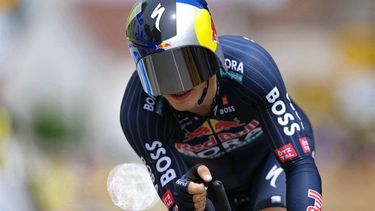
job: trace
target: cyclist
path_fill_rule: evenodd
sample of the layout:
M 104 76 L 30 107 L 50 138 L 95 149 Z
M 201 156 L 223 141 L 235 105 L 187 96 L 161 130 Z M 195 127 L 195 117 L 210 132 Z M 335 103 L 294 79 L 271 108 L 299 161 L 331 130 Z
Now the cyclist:
M 127 140 L 149 169 L 151 178 L 161 199 L 169 210 L 208 210 L 217 203 L 211 189 L 205 187 L 213 178 L 223 182 L 233 210 L 261 210 L 318 211 L 322 208 L 321 189 L 321 179 L 313 157 L 315 150 L 312 129 L 306 115 L 289 97 L 278 69 L 271 56 L 257 43 L 241 36 L 218 36 L 205 0 L 142 0 L 135 4 L 129 15 L 126 30 L 130 51 L 137 66 L 127 85 L 121 108 L 121 124 Z

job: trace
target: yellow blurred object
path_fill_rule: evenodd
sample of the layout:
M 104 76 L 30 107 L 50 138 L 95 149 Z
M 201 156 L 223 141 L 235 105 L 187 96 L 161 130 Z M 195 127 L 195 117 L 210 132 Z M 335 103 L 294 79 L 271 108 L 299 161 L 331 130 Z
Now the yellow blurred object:
M 356 24 L 344 26 L 339 32 L 340 42 L 340 47 L 345 57 L 349 62 L 357 64 L 375 66 L 375 29 L 371 23 L 369 24 Z
M 0 144 L 4 142 L 7 137 L 9 136 L 11 127 L 10 117 L 9 117 L 8 113 L 4 107 L 0 106 Z
M 320 113 L 328 112 L 332 111 L 330 110 L 335 107 L 335 106 L 332 94 L 329 86 L 320 84 L 312 84 L 302 83 L 300 84 L 296 84 L 293 90 L 292 95 L 293 99 L 296 100 L 297 104 L 301 106 L 303 108 L 310 109 Z
M 19 4 L 19 0 L 0 0 L 0 9 L 12 9 L 16 8 Z
M 50 210 L 72 210 L 71 206 L 75 204 L 75 200 L 78 198 L 76 194 L 77 194 L 77 178 L 69 167 L 65 164 L 58 161 L 51 161 L 46 167 L 43 171 L 39 171 L 34 175 L 33 184 L 33 196 L 37 204 L 39 210 L 45 211 Z
M 5 108 L 0 105 L 0 169 L 3 165 L 4 161 L 5 147 L 5 143 L 10 133 L 11 127 L 11 122 L 8 113 Z

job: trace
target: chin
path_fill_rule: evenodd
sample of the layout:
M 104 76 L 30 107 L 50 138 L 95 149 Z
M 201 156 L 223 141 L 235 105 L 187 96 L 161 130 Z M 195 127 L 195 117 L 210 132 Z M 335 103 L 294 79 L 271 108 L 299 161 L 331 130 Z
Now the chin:
M 171 106 L 175 109 L 179 111 L 186 111 L 190 110 L 196 106 L 197 104 L 197 93 L 194 89 L 187 92 L 186 93 L 186 94 L 178 96 L 174 95 L 169 95 L 165 96 L 165 97 Z
M 173 108 L 179 111 L 187 111 L 193 108 L 195 106 L 193 105 L 189 105 L 191 104 L 191 100 L 190 102 L 182 103 L 183 102 L 179 103 L 170 103 Z

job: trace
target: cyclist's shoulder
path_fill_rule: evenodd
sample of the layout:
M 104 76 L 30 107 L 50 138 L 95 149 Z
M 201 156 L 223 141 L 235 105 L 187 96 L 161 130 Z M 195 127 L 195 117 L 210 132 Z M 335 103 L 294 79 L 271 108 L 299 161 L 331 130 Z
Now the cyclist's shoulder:
M 219 37 L 219 41 L 220 43 L 225 45 L 228 44 L 235 44 L 250 45 L 255 43 L 254 40 L 251 39 L 247 37 L 238 35 L 222 35 L 220 36 Z
M 277 66 L 269 52 L 263 47 L 259 44 L 252 40 L 248 38 L 241 36 L 226 35 L 219 38 L 223 51 L 225 59 L 225 64 L 228 70 L 231 70 L 243 73 L 246 75 L 251 76 L 253 72 L 258 72 L 262 74 L 273 74 L 278 71 Z
M 249 38 L 243 36 L 233 35 L 224 35 L 219 37 L 219 40 L 221 45 L 223 49 L 224 54 L 232 53 L 233 55 L 242 56 L 251 55 L 264 54 L 268 54 L 264 47 L 255 41 Z
M 254 41 L 242 36 L 232 36 L 230 35 L 221 37 L 220 42 L 222 46 L 225 59 L 225 64 L 228 71 L 222 71 L 221 74 L 225 80 L 229 78 L 230 83 L 239 88 L 243 96 L 247 96 L 246 99 L 259 99 L 264 100 L 262 96 L 264 96 L 277 85 L 283 85 L 283 80 L 279 70 L 271 55 L 260 45 Z M 234 80 L 238 83 L 233 83 Z
M 129 128 L 133 130 L 141 128 L 144 130 L 151 130 L 157 126 L 162 126 L 161 122 L 167 122 L 163 119 L 169 114 L 168 109 L 168 105 L 166 101 L 163 97 L 156 97 L 147 95 L 143 90 L 138 74 L 134 72 L 129 81 L 125 90 L 121 105 L 120 112 L 120 120 L 123 128 Z
M 136 71 L 134 71 L 126 85 L 125 91 L 122 99 L 121 108 L 121 113 L 125 113 L 127 112 L 130 114 L 134 114 L 134 112 L 135 111 L 141 106 L 142 99 L 144 98 L 142 91 L 142 86 L 139 79 L 138 75 Z M 132 111 L 133 111 L 133 112 L 129 112 Z

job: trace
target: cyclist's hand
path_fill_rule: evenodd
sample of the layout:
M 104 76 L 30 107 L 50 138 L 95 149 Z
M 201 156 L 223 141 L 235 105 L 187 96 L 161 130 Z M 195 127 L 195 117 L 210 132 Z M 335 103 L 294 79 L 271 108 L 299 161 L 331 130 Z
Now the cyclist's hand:
M 192 168 L 183 176 L 176 182 L 176 189 L 174 193 L 175 198 L 176 202 L 179 207 L 179 210 L 186 210 L 190 211 L 195 210 L 202 211 L 205 209 L 207 192 L 206 188 L 204 184 L 209 182 L 213 179 L 209 170 L 206 166 L 198 164 Z
M 206 189 L 204 185 L 205 184 L 200 183 L 190 182 L 188 186 L 188 193 L 192 195 L 193 197 L 193 201 L 195 210 L 204 210 L 206 203 L 207 190 Z M 201 179 L 206 183 L 211 181 L 212 177 L 209 170 L 206 166 L 202 165 L 200 165 L 197 170 L 197 172 Z

